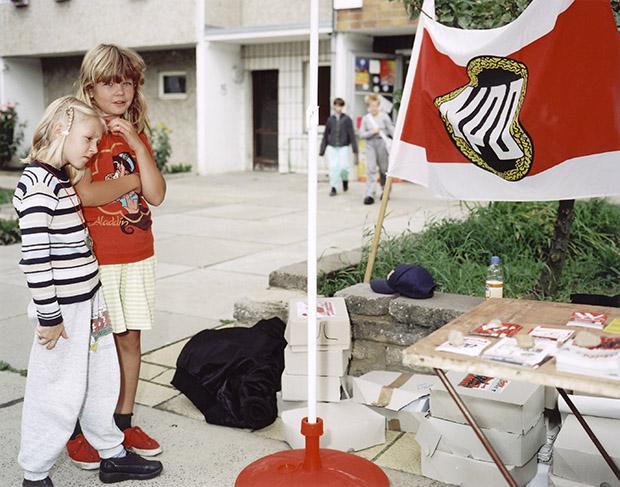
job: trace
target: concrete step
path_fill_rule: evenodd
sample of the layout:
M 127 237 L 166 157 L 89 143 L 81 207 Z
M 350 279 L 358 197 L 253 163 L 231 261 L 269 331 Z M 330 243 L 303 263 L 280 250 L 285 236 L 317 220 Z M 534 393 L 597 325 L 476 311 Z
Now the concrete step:
M 254 293 L 238 301 L 234 305 L 233 317 L 241 324 L 246 326 L 252 325 L 261 320 L 276 317 L 281 318 L 286 324 L 288 317 L 288 303 L 292 299 L 305 297 L 305 293 L 299 290 L 295 290 L 271 288 L 266 290 Z
M 285 266 L 271 272 L 269 278 L 269 286 L 274 287 L 306 291 L 307 285 L 307 264 L 306 261 Z M 361 261 L 362 254 L 361 249 L 354 250 L 323 256 L 318 259 L 317 264 L 318 275 L 332 273 L 342 269 L 356 265 Z

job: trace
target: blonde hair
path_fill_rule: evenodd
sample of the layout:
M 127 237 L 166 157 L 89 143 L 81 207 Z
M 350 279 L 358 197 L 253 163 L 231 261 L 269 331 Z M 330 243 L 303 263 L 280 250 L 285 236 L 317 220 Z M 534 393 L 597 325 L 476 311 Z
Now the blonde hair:
M 105 131 L 105 124 L 98 113 L 94 109 L 72 96 L 66 96 L 54 100 L 46 109 L 41 120 L 35 129 L 31 148 L 26 158 L 21 161 L 27 163 L 34 161 L 44 162 L 56 167 L 61 167 L 63 163 L 62 157 L 66 139 L 75 123 L 78 123 L 75 116 L 94 117 L 100 120 Z M 72 184 L 78 183 L 84 173 L 84 169 L 79 170 L 68 164 L 68 172 Z M 54 134 L 59 123 L 62 127 L 61 134 Z
M 141 88 L 144 83 L 145 63 L 141 56 L 132 49 L 126 48 L 111 44 L 100 44 L 87 52 L 84 56 L 80 70 L 80 76 L 78 81 L 77 98 L 94 108 L 98 109 L 92 95 L 92 91 L 96 83 L 119 82 L 130 79 L 134 84 L 134 96 L 132 102 L 124 116 L 139 132 L 149 129 L 149 125 L 146 114 L 147 106 Z
M 366 96 L 366 104 L 368 105 L 373 102 L 375 102 L 379 103 L 380 101 L 379 96 L 376 94 L 370 94 Z

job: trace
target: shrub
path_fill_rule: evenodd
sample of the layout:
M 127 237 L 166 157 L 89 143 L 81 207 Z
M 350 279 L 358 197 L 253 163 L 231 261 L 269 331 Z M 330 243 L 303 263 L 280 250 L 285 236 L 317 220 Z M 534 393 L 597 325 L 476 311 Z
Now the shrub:
M 167 126 L 162 123 L 158 123 L 151 129 L 150 133 L 149 142 L 152 149 L 155 162 L 160 171 L 165 172 L 168 161 L 172 152 L 170 141 L 170 135 L 171 131 Z
M 18 221 L 10 219 L 0 219 L 0 245 L 9 245 L 17 243 L 21 241 L 21 238 Z

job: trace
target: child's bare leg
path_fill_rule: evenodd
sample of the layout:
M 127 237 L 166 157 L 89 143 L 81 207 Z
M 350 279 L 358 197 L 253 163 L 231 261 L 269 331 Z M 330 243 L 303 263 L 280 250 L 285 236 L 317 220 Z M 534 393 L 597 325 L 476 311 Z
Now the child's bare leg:
M 121 384 L 119 398 L 116 409 L 116 413 L 123 414 L 129 414 L 133 412 L 138 382 L 139 378 L 141 354 L 141 330 L 129 330 L 123 333 L 114 334 L 120 366 L 121 376 Z

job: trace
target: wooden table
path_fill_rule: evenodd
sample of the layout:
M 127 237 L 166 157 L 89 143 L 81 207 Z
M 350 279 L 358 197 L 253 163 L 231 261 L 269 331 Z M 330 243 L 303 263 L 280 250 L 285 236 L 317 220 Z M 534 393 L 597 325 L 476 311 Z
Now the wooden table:
M 527 333 L 536 326 L 566 328 L 566 324 L 574 311 L 584 310 L 605 313 L 609 319 L 620 318 L 620 308 L 612 308 L 574 304 L 508 299 L 489 299 L 467 313 L 462 315 L 406 349 L 403 353 L 403 364 L 410 366 L 420 366 L 433 368 L 506 479 L 509 485 L 517 487 L 517 485 L 488 440 L 445 375 L 444 370 L 452 370 L 526 382 L 547 386 L 556 387 L 619 480 L 620 471 L 600 443 L 566 393 L 565 389 L 616 398 L 620 398 L 620 380 L 608 379 L 558 371 L 555 366 L 555 359 L 550 360 L 538 368 L 534 369 L 447 352 L 435 351 L 436 347 L 446 342 L 451 331 L 456 329 L 466 335 L 474 328 L 493 319 L 520 324 L 523 328 L 520 333 Z M 587 329 L 595 334 L 604 334 L 597 330 Z M 585 328 L 569 327 L 577 332 Z M 495 343 L 498 339 L 485 337 Z

